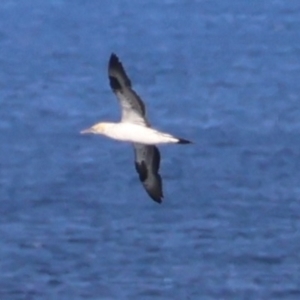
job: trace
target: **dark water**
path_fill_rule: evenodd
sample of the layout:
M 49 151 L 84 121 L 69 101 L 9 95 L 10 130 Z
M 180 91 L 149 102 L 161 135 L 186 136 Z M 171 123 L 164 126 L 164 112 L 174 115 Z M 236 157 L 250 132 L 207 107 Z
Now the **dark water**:
M 253 1 L 191 1 L 157 0 L 153 1 L 5 0 L 0 2 L 0 273 L 0 298 L 5 300 L 26 299 L 300 299 L 300 43 L 300 2 L 295 0 Z M 113 50 L 121 57 L 139 94 L 145 99 L 152 124 L 159 128 L 193 140 L 193 146 L 165 146 L 160 149 L 163 156 L 161 171 L 165 187 L 165 202 L 159 206 L 148 198 L 138 181 L 133 166 L 132 147 L 100 137 L 81 136 L 78 131 L 100 120 L 117 120 L 119 116 L 118 105 L 109 88 L 106 71 L 108 57 Z

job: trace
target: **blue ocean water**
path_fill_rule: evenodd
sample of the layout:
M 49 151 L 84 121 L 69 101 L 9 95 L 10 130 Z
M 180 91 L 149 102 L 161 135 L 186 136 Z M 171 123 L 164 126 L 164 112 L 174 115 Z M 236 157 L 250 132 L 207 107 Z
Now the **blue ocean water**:
M 237 1 L 198 0 L 192 1 L 159 0 L 150 1 L 14 0 L 0 1 L 0 299 L 10 300 L 29 299 L 292 299 L 300 299 L 300 103 L 300 2 L 295 0 Z M 120 114 L 118 104 L 108 85 L 107 62 L 112 51 L 119 55 L 138 92 L 146 103 L 149 118 L 155 127 L 195 141 L 191 146 L 161 146 L 165 201 L 161 206 L 149 199 L 139 182 L 133 166 L 133 151 L 130 145 L 122 144 L 97 136 L 80 136 L 79 131 L 101 120 L 118 120 Z

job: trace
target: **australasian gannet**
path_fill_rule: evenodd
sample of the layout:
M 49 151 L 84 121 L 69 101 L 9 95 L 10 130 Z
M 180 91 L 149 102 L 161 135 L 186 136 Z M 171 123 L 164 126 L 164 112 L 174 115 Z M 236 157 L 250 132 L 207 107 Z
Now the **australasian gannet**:
M 85 133 L 101 134 L 116 140 L 129 142 L 133 143 L 135 154 L 135 167 L 141 181 L 145 189 L 151 198 L 161 204 L 163 196 L 162 181 L 159 173 L 160 161 L 160 153 L 158 149 L 155 145 L 168 143 L 187 144 L 192 143 L 188 140 L 176 137 L 170 134 L 158 131 L 152 128 L 146 117 L 145 108 L 144 104 L 138 95 L 132 88 L 131 82 L 118 58 L 115 54 L 111 54 L 108 66 L 108 71 L 110 86 L 117 97 L 121 106 L 122 112 L 121 123 L 104 122 L 98 123 L 87 129 L 80 132 Z

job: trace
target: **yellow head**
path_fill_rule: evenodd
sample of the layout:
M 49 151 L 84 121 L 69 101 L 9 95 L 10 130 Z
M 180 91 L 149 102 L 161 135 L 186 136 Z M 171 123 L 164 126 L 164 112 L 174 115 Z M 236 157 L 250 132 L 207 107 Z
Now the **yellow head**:
M 94 134 L 103 134 L 105 130 L 106 126 L 107 128 L 108 123 L 102 122 L 100 123 L 98 123 L 87 129 L 81 131 L 80 133 L 83 134 L 91 133 Z

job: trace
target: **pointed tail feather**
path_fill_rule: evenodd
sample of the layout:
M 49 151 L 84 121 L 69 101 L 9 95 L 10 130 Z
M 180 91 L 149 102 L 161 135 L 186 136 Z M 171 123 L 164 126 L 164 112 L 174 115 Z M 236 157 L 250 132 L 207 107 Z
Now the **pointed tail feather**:
M 191 144 L 192 142 L 188 140 L 180 138 L 178 138 L 178 142 L 176 143 L 181 144 Z

